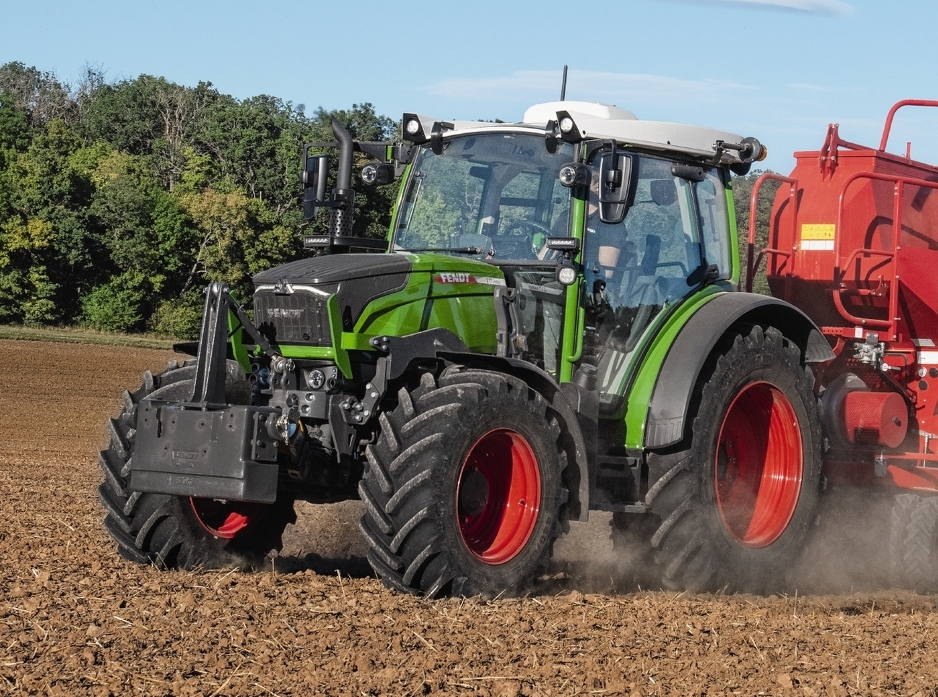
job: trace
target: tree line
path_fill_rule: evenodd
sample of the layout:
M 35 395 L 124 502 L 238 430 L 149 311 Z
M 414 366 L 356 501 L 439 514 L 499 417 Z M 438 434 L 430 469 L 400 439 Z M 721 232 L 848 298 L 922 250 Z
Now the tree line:
M 88 67 L 74 86 L 61 81 L 52 73 L 14 61 L 0 66 L 0 323 L 35 325 L 78 325 L 110 331 L 146 331 L 183 338 L 196 336 L 203 305 L 202 288 L 211 281 L 227 282 L 241 302 L 250 302 L 252 274 L 302 256 L 302 232 L 323 233 L 327 215 L 309 225 L 302 217 L 301 156 L 303 143 L 332 140 L 331 118 L 338 118 L 358 140 L 385 140 L 397 137 L 397 122 L 376 113 L 371 103 L 355 104 L 347 110 L 305 112 L 305 108 L 266 94 L 242 100 L 220 93 L 208 81 L 191 88 L 148 75 L 108 82 L 99 70 Z M 354 234 L 375 237 L 386 235 L 395 187 L 358 187 Z M 735 180 L 743 257 L 749 193 L 755 175 Z
M 221 93 L 206 81 L 191 88 L 148 75 L 108 82 L 99 70 L 88 67 L 75 85 L 60 81 L 54 74 L 13 62 L 0 66 L 0 322 L 39 325 L 80 325 L 102 330 L 151 332 L 178 337 L 194 337 L 201 317 L 203 285 L 213 281 L 227 282 L 242 302 L 251 300 L 250 278 L 255 272 L 302 256 L 302 232 L 321 232 L 303 221 L 300 177 L 302 145 L 311 141 L 332 141 L 331 118 L 338 118 L 358 140 L 385 140 L 395 136 L 397 122 L 376 113 L 371 103 L 355 104 L 348 110 L 305 112 L 305 108 L 266 94 L 242 100 Z M 362 189 L 356 202 L 356 234 L 383 237 L 386 233 L 391 205 L 391 187 Z

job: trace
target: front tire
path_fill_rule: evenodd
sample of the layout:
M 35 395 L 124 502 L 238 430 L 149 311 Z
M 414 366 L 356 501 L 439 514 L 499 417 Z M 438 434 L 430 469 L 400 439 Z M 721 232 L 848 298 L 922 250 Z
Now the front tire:
M 173 360 L 164 372 L 154 376 L 146 371 L 142 387 L 132 394 L 124 392 L 124 410 L 118 418 L 109 420 L 110 445 L 98 457 L 105 481 L 98 488 L 99 499 L 106 510 L 104 524 L 123 558 L 140 563 L 150 563 L 161 569 L 211 567 L 259 568 L 268 552 L 282 549 L 282 535 L 285 527 L 296 520 L 292 499 L 279 499 L 273 504 L 214 500 L 129 491 L 130 460 L 133 455 L 137 406 L 142 398 L 182 401 L 190 398 L 196 366 L 190 363 L 180 368 Z M 231 403 L 248 403 L 251 387 L 237 363 L 228 361 L 225 398 Z
M 662 569 L 664 586 L 697 590 L 762 590 L 785 574 L 802 547 L 817 505 L 821 476 L 821 435 L 811 370 L 801 362 L 801 351 L 776 329 L 749 325 L 732 334 L 715 350 L 701 373 L 690 413 L 693 427 L 683 443 L 668 453 L 652 453 L 649 464 L 661 474 L 645 499 L 662 521 L 651 541 Z
M 543 397 L 519 380 L 501 373 L 450 367 L 437 380 L 426 372 L 417 388 L 399 390 L 397 407 L 380 417 L 381 433 L 376 444 L 367 448 L 367 469 L 358 489 L 366 508 L 360 525 L 369 546 L 368 560 L 385 585 L 402 591 L 434 597 L 440 595 L 497 595 L 524 587 L 550 558 L 552 545 L 560 531 L 561 509 L 568 496 L 560 480 L 568 459 L 560 445 L 561 428 L 558 419 Z

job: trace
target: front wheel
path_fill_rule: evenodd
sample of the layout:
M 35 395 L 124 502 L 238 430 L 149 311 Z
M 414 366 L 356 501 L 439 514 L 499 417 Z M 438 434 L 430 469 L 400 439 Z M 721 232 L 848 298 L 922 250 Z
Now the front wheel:
M 560 480 L 567 458 L 559 443 L 561 431 L 558 419 L 542 397 L 521 381 L 501 373 L 451 367 L 437 380 L 425 373 L 418 388 L 399 390 L 397 407 L 381 417 L 381 438 L 367 449 L 367 469 L 358 489 L 366 508 L 360 524 L 369 546 L 368 560 L 386 585 L 402 591 L 426 595 L 494 595 L 522 588 L 549 559 L 552 545 L 560 530 L 561 508 L 568 496 Z
M 145 492 L 133 492 L 128 487 L 131 459 L 134 453 L 137 407 L 143 398 L 177 401 L 187 400 L 192 390 L 195 370 L 194 363 L 180 367 L 173 361 L 164 372 L 154 376 L 146 371 L 143 386 L 134 393 L 124 392 L 124 411 L 118 418 L 109 420 L 110 444 L 100 453 L 99 462 L 105 479 L 98 489 L 99 498 L 106 512 L 104 524 L 122 557 L 141 563 L 151 563 L 161 569 L 231 566 L 242 568 L 258 568 L 267 554 L 282 547 L 282 534 L 288 524 L 295 522 L 293 499 L 281 497 L 273 504 L 204 499 Z M 250 386 L 239 366 L 233 360 L 227 363 L 226 398 L 230 403 L 246 403 L 250 396 Z
M 816 508 L 821 476 L 821 436 L 811 370 L 801 363 L 801 352 L 776 329 L 747 326 L 732 335 L 716 349 L 702 371 L 695 393 L 692 428 L 682 444 L 668 453 L 653 453 L 649 462 L 661 475 L 646 499 L 662 522 L 651 539 L 667 586 L 702 590 L 724 588 L 735 590 L 761 590 L 784 574 L 800 551 Z

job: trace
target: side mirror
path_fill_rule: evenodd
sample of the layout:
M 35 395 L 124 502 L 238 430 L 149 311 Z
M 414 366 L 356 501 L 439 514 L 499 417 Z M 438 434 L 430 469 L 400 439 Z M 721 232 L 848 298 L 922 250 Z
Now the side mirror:
M 311 220 L 316 217 L 320 207 L 326 202 L 326 194 L 327 178 L 329 167 L 329 158 L 325 155 L 318 155 L 312 156 L 306 155 L 302 177 L 304 192 L 303 203 L 305 220 Z
M 635 187 L 636 183 L 633 179 L 632 156 L 618 152 L 613 142 L 611 151 L 602 154 L 600 160 L 599 205 L 600 219 L 603 223 L 612 224 L 621 223 L 634 199 Z

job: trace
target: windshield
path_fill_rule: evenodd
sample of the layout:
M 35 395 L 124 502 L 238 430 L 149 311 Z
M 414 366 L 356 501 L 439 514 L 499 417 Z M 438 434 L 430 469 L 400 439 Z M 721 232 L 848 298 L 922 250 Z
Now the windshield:
M 561 165 L 573 158 L 572 145 L 559 144 L 554 154 L 548 153 L 543 135 L 508 133 L 486 133 L 456 137 L 445 141 L 442 153 L 437 155 L 428 147 L 422 148 L 414 161 L 397 220 L 393 248 L 402 251 L 445 251 L 501 261 L 537 261 L 542 255 L 546 236 L 568 236 L 570 192 L 559 183 L 558 174 Z

